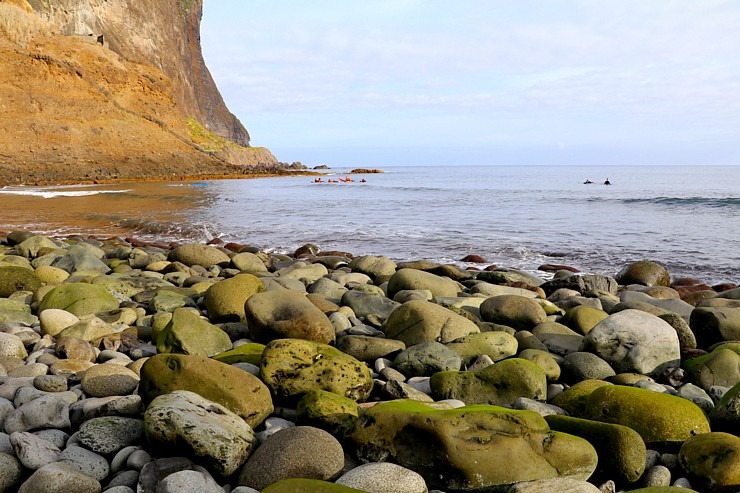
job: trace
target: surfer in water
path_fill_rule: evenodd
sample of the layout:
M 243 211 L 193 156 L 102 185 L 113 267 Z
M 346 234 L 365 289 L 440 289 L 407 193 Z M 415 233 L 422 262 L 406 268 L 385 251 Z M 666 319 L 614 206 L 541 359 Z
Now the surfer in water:
M 590 179 L 586 179 L 586 181 L 584 181 L 584 184 L 591 184 L 593 183 Z
M 608 178 L 604 181 L 604 185 L 611 185 L 609 178 Z

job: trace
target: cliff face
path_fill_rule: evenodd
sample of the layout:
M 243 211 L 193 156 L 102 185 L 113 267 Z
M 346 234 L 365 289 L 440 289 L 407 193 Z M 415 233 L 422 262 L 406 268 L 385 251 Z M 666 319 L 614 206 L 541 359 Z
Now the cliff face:
M 249 141 L 249 134 L 225 106 L 202 59 L 198 35 L 202 0 L 149 0 L 145 2 L 130 0 L 0 0 L 0 131 L 0 184 L 127 179 L 151 179 L 237 175 L 250 172 L 244 165 L 272 165 L 278 162 L 267 149 L 242 146 Z
M 188 116 L 193 117 L 215 134 L 243 146 L 248 146 L 250 138 L 248 132 L 237 118 L 227 109 L 203 59 L 200 43 L 200 25 L 204 0 L 26 0 L 36 13 L 56 26 L 61 34 L 100 39 L 102 44 L 129 61 L 158 68 L 171 80 L 176 102 Z

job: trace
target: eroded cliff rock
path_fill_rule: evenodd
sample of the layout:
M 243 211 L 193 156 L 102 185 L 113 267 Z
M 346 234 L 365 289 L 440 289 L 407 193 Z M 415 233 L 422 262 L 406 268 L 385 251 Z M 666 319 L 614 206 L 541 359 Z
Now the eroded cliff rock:
M 274 164 L 278 162 L 267 149 L 248 147 L 249 135 L 237 118 L 228 111 L 202 59 L 199 31 L 203 0 L 152 0 L 145 2 L 127 0 L 0 0 L 0 123 L 0 183 L 15 183 L 146 178 L 239 174 L 245 171 L 235 165 Z

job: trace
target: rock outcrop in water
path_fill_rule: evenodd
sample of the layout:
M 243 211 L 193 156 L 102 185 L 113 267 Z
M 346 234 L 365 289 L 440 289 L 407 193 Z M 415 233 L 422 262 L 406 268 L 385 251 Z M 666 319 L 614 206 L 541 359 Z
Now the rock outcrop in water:
M 231 165 L 273 165 L 278 162 L 267 149 L 249 147 L 250 137 L 243 125 L 226 107 L 202 58 L 199 31 L 203 0 L 158 0 L 140 3 L 127 0 L 0 0 L 0 104 L 4 117 L 0 123 L 0 183 L 47 182 L 239 174 L 244 171 Z

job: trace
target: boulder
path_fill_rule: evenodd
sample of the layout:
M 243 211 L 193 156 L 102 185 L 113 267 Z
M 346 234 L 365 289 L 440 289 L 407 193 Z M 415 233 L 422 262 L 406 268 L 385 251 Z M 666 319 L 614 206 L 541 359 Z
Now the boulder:
M 22 339 L 15 335 L 3 332 L 0 332 L 0 357 L 17 358 L 23 360 L 28 356 L 27 350 L 26 350 Z
M 225 351 L 214 356 L 213 357 L 214 360 L 230 365 L 238 363 L 249 363 L 258 366 L 261 364 L 262 354 L 265 347 L 263 344 L 255 343 L 246 343 L 240 345 L 233 349 Z
M 622 285 L 637 284 L 648 286 L 670 286 L 670 274 L 666 268 L 657 262 L 644 260 L 629 264 L 623 267 L 616 276 L 617 282 Z
M 222 476 L 229 476 L 238 470 L 257 446 L 257 440 L 250 426 L 238 415 L 217 403 L 206 399 L 190 391 L 178 390 L 157 397 L 150 403 L 144 415 L 144 430 L 148 441 L 157 449 L 172 455 L 192 455 L 199 462 Z
M 352 272 L 357 272 L 365 274 L 375 279 L 390 278 L 396 271 L 397 264 L 387 257 L 377 256 L 363 256 L 352 259 L 349 265 Z
M 408 268 L 404 268 L 399 270 L 388 280 L 388 297 L 392 299 L 399 291 L 406 290 L 427 290 L 431 292 L 434 297 L 455 297 L 461 289 L 458 283 L 446 277 L 442 277 L 431 273 L 415 269 Z
M 115 416 L 108 416 L 90 419 L 81 425 L 77 433 L 80 443 L 86 448 L 102 455 L 113 454 L 129 446 L 142 446 L 144 436 L 144 422 L 139 419 Z
M 564 356 L 561 364 L 563 380 L 570 383 L 576 383 L 585 380 L 605 380 L 616 374 L 611 366 L 604 360 L 595 354 L 587 352 L 574 352 Z
M 392 358 L 400 352 L 406 349 L 406 345 L 400 340 L 360 335 L 347 335 L 337 339 L 336 347 L 346 353 L 361 361 L 374 361 L 379 358 Z
M 560 322 L 579 333 L 585 335 L 596 325 L 609 316 L 605 311 L 585 305 L 579 305 L 568 309 Z
M 740 381 L 740 343 L 736 350 L 730 349 L 731 345 L 728 344 L 727 347 L 720 346 L 716 348 L 711 352 L 705 355 L 690 359 L 683 363 L 683 368 L 687 370 L 693 382 L 707 392 L 714 386 L 731 387 Z
M 56 462 L 47 465 L 35 471 L 21 486 L 17 493 L 99 493 L 101 490 L 101 485 L 99 481 L 84 473 L 74 466 L 63 462 Z
M 735 341 L 740 340 L 740 307 L 731 307 L 698 307 L 694 309 L 689 320 L 689 324 L 696 338 L 699 347 L 708 347 L 716 343 L 726 341 Z
M 552 279 L 539 286 L 549 295 L 560 289 L 567 289 L 577 291 L 578 293 L 585 294 L 589 292 L 603 292 L 616 294 L 618 289 L 618 284 L 615 279 L 607 276 L 593 275 L 573 275 L 565 277 Z
M 117 329 L 110 324 L 97 317 L 84 317 L 82 320 L 64 329 L 56 335 L 58 339 L 65 339 L 72 338 L 90 342 L 112 335 L 117 333 Z
M 358 466 L 343 474 L 334 484 L 351 487 L 369 493 L 427 493 L 427 486 L 423 477 L 416 472 L 396 464 L 385 462 L 375 462 Z
M 97 276 L 91 280 L 91 284 L 103 287 L 109 292 L 128 297 L 133 297 L 138 294 L 147 291 L 156 290 L 160 288 L 172 288 L 173 284 L 163 279 L 157 277 L 139 276 L 112 273 L 104 276 Z
M 299 424 L 317 427 L 325 430 L 336 436 L 342 436 L 353 428 L 359 414 L 358 404 L 353 400 L 335 393 L 321 390 L 315 390 L 307 393 L 299 400 L 296 410 L 296 419 Z
M 598 458 L 594 449 L 586 440 L 550 430 L 544 419 L 535 412 L 505 409 L 497 406 L 477 405 L 448 410 L 439 410 L 425 404 L 412 401 L 395 401 L 378 404 L 365 410 L 361 415 L 351 437 L 360 459 L 372 462 L 392 462 L 416 472 L 425 478 L 429 487 L 457 491 L 477 491 L 518 482 L 545 478 L 568 477 L 585 480 L 595 471 Z
M 480 312 L 484 321 L 510 326 L 517 330 L 529 330 L 541 323 L 547 321 L 547 315 L 542 307 L 535 301 L 526 297 L 514 295 L 502 295 L 486 299 L 480 306 Z
M 601 387 L 613 385 L 613 384 L 605 381 L 597 380 L 584 380 L 573 385 L 552 399 L 551 403 L 565 410 L 569 415 L 577 417 L 586 417 L 586 405 L 588 398 L 592 392 Z
M 49 238 L 41 235 L 32 235 L 31 235 L 23 239 L 16 245 L 16 249 L 20 255 L 29 259 L 37 257 L 39 253 L 43 249 L 50 250 L 59 249 L 59 245 Z
M 557 382 L 560 378 L 561 372 L 560 363 L 559 365 L 560 358 L 544 350 L 536 349 L 524 349 L 516 356 L 518 357 L 532 362 L 541 368 L 542 368 L 546 375 L 548 382 Z
M 17 291 L 31 291 L 35 292 L 42 284 L 32 269 L 10 265 L 0 266 L 0 298 L 6 298 Z
M 584 350 L 584 336 L 557 322 L 547 321 L 539 324 L 532 329 L 532 333 L 545 347 L 549 352 L 561 356 Z
M 292 478 L 279 481 L 262 490 L 262 493 L 366 493 L 359 490 L 327 481 L 301 478 Z M 258 490 L 250 489 L 245 492 L 234 490 L 234 493 L 256 493 Z
M 82 377 L 81 384 L 82 389 L 88 396 L 95 397 L 103 397 L 127 395 L 133 392 L 139 384 L 139 376 L 131 370 L 125 367 L 115 364 L 98 364 L 85 371 Z
M 641 437 L 637 432 L 626 426 L 560 415 L 550 415 L 545 417 L 550 429 L 580 437 L 588 441 L 595 449 L 599 456 L 598 469 L 607 477 L 611 478 L 620 483 L 633 483 L 641 477 L 645 469 L 647 454 L 646 446 Z
M 401 305 L 392 312 L 383 325 L 383 330 L 388 338 L 401 340 L 408 346 L 431 341 L 446 343 L 470 334 L 478 333 L 479 329 L 474 323 L 450 310 L 430 302 L 421 300 L 412 300 Z
M 296 261 L 290 265 L 277 270 L 275 273 L 278 277 L 295 279 L 300 281 L 306 285 L 308 285 L 329 274 L 326 267 L 319 263 L 310 263 L 302 261 Z
M 547 392 L 547 380 L 545 372 L 538 366 L 530 361 L 518 358 L 512 358 L 500 362 L 477 371 L 446 371 L 435 373 L 431 378 L 430 382 L 433 394 L 437 399 L 457 399 L 469 404 L 489 404 L 505 406 L 511 406 L 520 396 L 536 400 L 546 400 Z
M 563 492 L 572 493 L 600 493 L 601 490 L 592 484 L 586 481 L 581 481 L 568 478 L 553 478 L 533 481 L 519 482 L 506 491 L 506 493 L 559 493 Z
M 5 452 L 0 452 L 0 492 L 8 492 L 15 491 L 21 480 L 22 471 L 22 467 L 17 458 L 10 454 Z
M 625 310 L 611 315 L 596 325 L 586 336 L 586 342 L 593 352 L 605 360 L 618 372 L 634 372 L 648 375 L 660 373 L 668 368 L 680 366 L 680 346 L 677 334 L 671 325 L 657 317 L 638 310 Z
M 493 362 L 502 360 L 515 355 L 518 348 L 518 343 L 515 337 L 505 332 L 499 331 L 492 331 L 488 332 L 475 333 L 456 339 L 452 342 L 445 344 L 451 349 L 461 356 L 466 365 L 471 364 L 473 360 L 483 355 L 490 357 Z
M 176 308 L 173 313 L 171 319 L 167 325 L 153 337 L 153 341 L 156 345 L 158 353 L 177 353 L 209 357 L 231 349 L 232 345 L 230 338 L 223 330 L 211 324 L 192 310 L 184 308 Z
M 179 262 L 190 267 L 196 265 L 209 268 L 215 265 L 228 265 L 230 259 L 228 255 L 219 249 L 212 246 L 201 244 L 185 244 L 176 247 L 169 252 L 168 256 L 168 260 L 174 262 Z
M 63 270 L 71 274 L 81 273 L 84 274 L 106 274 L 112 270 L 100 258 L 97 254 L 87 250 L 81 243 L 70 248 L 64 255 L 53 262 L 52 266 Z
M 340 443 L 326 431 L 308 426 L 297 426 L 283 429 L 270 436 L 249 458 L 239 474 L 238 484 L 264 491 L 269 486 L 279 481 L 292 478 L 299 478 L 319 480 L 332 480 L 339 476 L 344 466 L 344 452 Z M 287 491 L 283 489 L 275 491 Z
M 641 388 L 618 385 L 611 385 L 595 389 L 587 398 L 585 414 L 588 419 L 627 426 L 637 431 L 648 445 L 678 445 L 693 435 L 710 432 L 709 422 L 700 407 L 688 400 L 668 394 L 655 392 Z
M 734 431 L 740 428 L 740 381 L 721 397 L 710 414 L 712 426 L 715 431 Z
M 740 437 L 728 433 L 714 432 L 701 434 L 688 438 L 680 448 L 679 457 L 680 464 L 689 475 L 710 491 L 738 491 L 740 487 Z
M 331 346 L 317 342 L 299 339 L 278 339 L 267 344 L 263 353 L 260 374 L 262 379 L 269 388 L 273 395 L 283 399 L 295 399 L 312 390 L 326 390 L 357 401 L 364 401 L 369 397 L 373 382 L 369 369 L 359 361 Z
M 148 359 L 140 369 L 140 378 L 139 393 L 146 404 L 158 396 L 178 390 L 188 390 L 217 403 L 242 417 L 253 428 L 257 427 L 273 410 L 272 400 L 268 389 L 259 378 L 235 367 L 201 356 L 173 354 L 158 354 Z
M 44 296 L 39 305 L 38 312 L 40 313 L 47 309 L 52 308 L 65 310 L 79 317 L 85 315 L 117 309 L 120 306 L 118 300 L 107 291 L 104 287 L 86 283 L 67 283 L 55 287 Z
M 351 308 L 357 317 L 364 320 L 370 317 L 375 317 L 384 322 L 389 316 L 400 304 L 385 296 L 378 287 L 378 292 L 368 292 L 361 289 L 355 289 L 348 291 L 341 296 L 341 305 Z
M 242 252 L 234 255 L 231 259 L 231 264 L 234 268 L 244 272 L 255 274 L 255 273 L 266 272 L 267 268 L 265 264 L 259 256 L 253 253 L 247 252 Z
M 286 338 L 301 339 L 323 343 L 328 343 L 334 341 L 335 333 L 333 326 L 326 315 L 306 298 L 305 294 L 291 291 L 267 291 L 254 294 L 245 303 L 245 316 L 252 335 L 256 342 L 266 343 L 273 340 Z
M 430 376 L 441 371 L 447 371 L 458 370 L 462 367 L 463 361 L 461 357 L 451 349 L 438 342 L 431 341 L 418 344 L 410 347 L 404 350 L 397 355 L 393 363 L 393 367 L 407 377 L 424 376 Z

